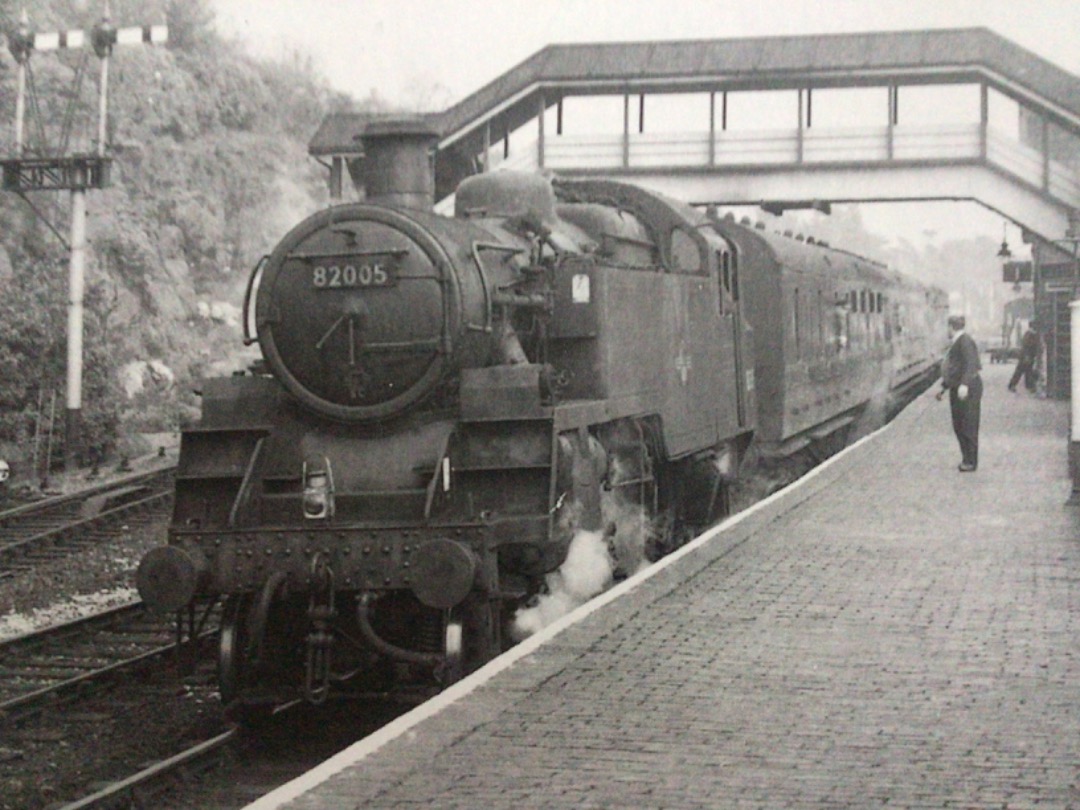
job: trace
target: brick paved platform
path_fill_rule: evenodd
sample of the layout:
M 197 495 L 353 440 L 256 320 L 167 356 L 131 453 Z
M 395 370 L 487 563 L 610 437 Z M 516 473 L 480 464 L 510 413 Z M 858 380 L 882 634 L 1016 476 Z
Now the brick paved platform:
M 974 808 L 1080 807 L 1080 507 L 1066 507 L 1068 406 L 1004 390 L 1011 366 L 987 365 L 980 470 L 958 474 L 959 453 L 949 425 L 948 405 L 924 394 L 888 428 L 845 452 L 804 481 L 688 547 L 668 563 L 617 587 L 556 632 L 546 632 L 323 766 L 255 803 L 252 808 L 782 808 L 951 807 Z

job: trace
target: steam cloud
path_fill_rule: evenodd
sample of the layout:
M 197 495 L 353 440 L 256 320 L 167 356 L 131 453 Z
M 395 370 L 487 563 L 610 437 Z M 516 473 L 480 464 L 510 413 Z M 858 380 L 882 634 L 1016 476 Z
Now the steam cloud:
M 547 592 L 540 595 L 534 603 L 519 610 L 515 616 L 512 628 L 512 636 L 519 641 L 535 633 L 564 616 L 608 588 L 616 579 L 632 575 L 648 566 L 647 547 L 656 539 L 657 531 L 641 506 L 628 503 L 613 492 L 603 492 L 601 505 L 606 532 L 579 530 L 574 532 L 566 558 L 560 568 L 546 577 Z
M 533 634 L 570 612 L 607 588 L 613 580 L 614 567 L 602 532 L 578 530 L 572 538 L 566 559 L 560 568 L 546 577 L 548 592 L 540 595 L 535 604 L 518 611 L 513 624 L 513 636 L 519 640 Z

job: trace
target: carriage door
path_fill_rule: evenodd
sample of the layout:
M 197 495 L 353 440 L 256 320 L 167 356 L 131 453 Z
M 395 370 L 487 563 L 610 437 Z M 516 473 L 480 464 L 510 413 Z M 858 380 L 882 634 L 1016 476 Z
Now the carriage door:
M 748 426 L 747 414 L 748 386 L 753 384 L 745 377 L 747 372 L 744 355 L 744 340 L 739 297 L 738 263 L 736 254 L 732 251 L 717 251 L 717 264 L 719 275 L 719 304 L 723 326 L 730 336 L 733 348 L 737 422 L 740 428 Z

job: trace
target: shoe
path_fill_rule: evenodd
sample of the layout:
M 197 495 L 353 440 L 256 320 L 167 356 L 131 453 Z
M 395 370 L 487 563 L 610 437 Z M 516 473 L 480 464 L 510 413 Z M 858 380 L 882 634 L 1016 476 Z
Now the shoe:
M 1017 392 L 1017 389 L 1016 388 L 1012 386 L 1008 386 L 1008 391 L 1015 393 Z
M 958 467 L 958 471 L 963 472 L 971 472 L 976 471 L 977 467 L 976 465 L 969 464 L 965 463 L 961 463 Z

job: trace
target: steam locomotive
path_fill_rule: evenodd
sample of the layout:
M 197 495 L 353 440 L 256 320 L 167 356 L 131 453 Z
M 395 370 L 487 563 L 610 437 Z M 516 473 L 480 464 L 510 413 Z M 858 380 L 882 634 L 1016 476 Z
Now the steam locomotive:
M 624 183 L 499 172 L 471 176 L 456 189 L 453 218 L 432 212 L 431 132 L 386 121 L 365 132 L 365 202 L 332 206 L 299 223 L 254 270 L 244 306 L 265 362 L 247 373 L 204 381 L 201 422 L 183 432 L 169 544 L 148 552 L 136 572 L 139 592 L 150 607 L 194 615 L 195 606 L 223 600 L 219 660 L 221 698 L 240 715 L 300 697 L 316 703 L 332 695 L 388 694 L 422 699 L 488 661 L 509 645 L 512 614 L 542 592 L 582 532 L 602 539 L 612 551 L 614 574 L 631 573 L 725 514 L 728 490 L 748 449 L 780 455 L 835 436 L 878 394 L 929 384 L 944 344 L 941 295 L 824 244 L 768 233 Z

